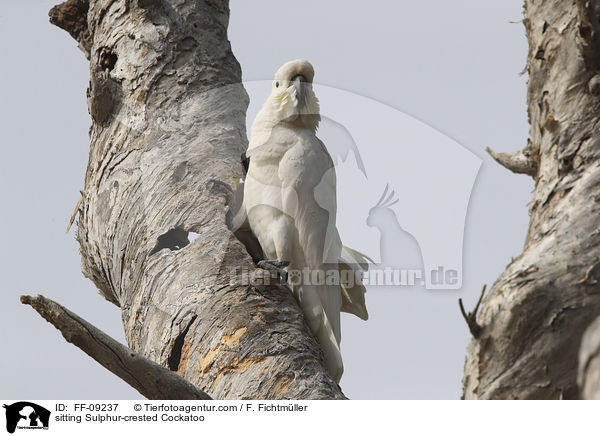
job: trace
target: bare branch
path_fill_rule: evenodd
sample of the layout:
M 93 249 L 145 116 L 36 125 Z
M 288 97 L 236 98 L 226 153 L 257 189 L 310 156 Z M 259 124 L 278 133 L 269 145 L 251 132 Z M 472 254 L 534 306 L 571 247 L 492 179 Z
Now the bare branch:
M 537 173 L 538 163 L 534 156 L 527 150 L 510 153 L 496 153 L 488 147 L 486 147 L 486 151 L 500 164 L 514 173 L 521 174 L 526 174 L 534 177 Z
M 485 293 L 487 285 L 484 285 L 479 298 L 473 311 L 467 314 L 465 310 L 463 305 L 462 298 L 459 298 L 459 305 L 462 315 L 466 322 L 468 326 L 470 331 L 474 338 L 478 338 L 481 332 L 482 328 L 477 322 L 476 319 L 477 315 L 480 305 Z
M 175 373 L 131 350 L 67 309 L 55 302 L 40 295 L 34 297 L 25 295 L 20 297 L 21 303 L 30 305 L 45 319 L 57 328 L 67 341 L 75 345 L 99 363 L 133 387 L 148 399 L 174 400 L 187 399 L 210 400 L 209 396 Z
M 83 191 L 79 191 L 81 195 L 72 214 L 67 227 L 66 232 L 68 233 L 79 211 L 79 209 L 83 201 L 84 194 Z
M 65 30 L 79 43 L 80 47 L 89 60 L 90 55 L 90 51 L 92 44 L 92 40 L 87 21 L 87 15 L 89 7 L 89 0 L 68 0 L 54 7 L 49 12 L 50 22 L 55 25 Z

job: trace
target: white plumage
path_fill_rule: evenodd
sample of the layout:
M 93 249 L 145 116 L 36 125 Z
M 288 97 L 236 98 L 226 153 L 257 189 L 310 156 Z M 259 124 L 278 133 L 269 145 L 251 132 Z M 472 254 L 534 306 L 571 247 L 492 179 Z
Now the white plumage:
M 322 347 L 328 371 L 338 383 L 344 370 L 339 345 L 341 337 L 340 322 L 340 310 L 353 313 L 363 319 L 368 317 L 364 299 L 365 290 L 360 281 L 354 284 L 341 284 L 329 281 L 318 281 L 333 271 L 359 272 L 367 269 L 367 257 L 343 245 L 336 228 L 336 182 L 335 169 L 328 151 L 315 134 L 320 120 L 318 101 L 312 88 L 314 73 L 312 65 L 303 59 L 285 63 L 276 73 L 271 93 L 252 125 L 250 143 L 247 153 L 250 163 L 244 189 L 243 208 L 247 215 L 249 225 L 261 245 L 266 259 L 289 262 L 290 286 L 314 335 Z M 291 271 L 300 271 L 302 280 L 298 281 Z M 306 282 L 307 276 L 313 280 Z

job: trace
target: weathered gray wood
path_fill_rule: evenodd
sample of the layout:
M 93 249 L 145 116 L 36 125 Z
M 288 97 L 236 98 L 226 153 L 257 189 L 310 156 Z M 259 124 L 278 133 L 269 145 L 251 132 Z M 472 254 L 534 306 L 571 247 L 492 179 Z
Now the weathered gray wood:
M 464 375 L 464 398 L 576 398 L 578 394 L 576 379 L 578 351 L 584 329 L 600 314 L 600 131 L 598 125 L 600 112 L 599 57 L 599 21 L 600 1 L 543 1 L 525 0 L 525 22 L 529 42 L 528 71 L 528 104 L 531 143 L 523 154 L 536 159 L 535 171 L 536 186 L 530 206 L 530 223 L 523 253 L 510 264 L 488 292 L 477 320 L 482 329 L 481 334 L 469 344 Z
M 238 267 L 253 273 L 255 266 L 248 253 L 227 227 L 227 218 L 234 191 L 244 173 L 240 155 L 246 150 L 245 113 L 249 100 L 241 84 L 241 72 L 227 38 L 229 10 L 227 0 L 89 0 L 71 0 L 54 8 L 54 15 L 63 17 L 60 25 L 76 37 L 86 52 L 86 31 L 80 31 L 81 17 L 58 13 L 56 9 L 86 10 L 73 7 L 73 3 L 87 3 L 90 69 L 89 108 L 93 120 L 88 167 L 79 211 L 77 236 L 81 247 L 82 269 L 108 300 L 120 306 L 129 347 L 154 361 L 170 368 L 215 398 L 344 398 L 339 388 L 325 372 L 321 351 L 288 289 L 276 286 L 247 286 Z M 188 231 L 199 235 L 188 244 Z
M 54 301 L 38 295 L 36 296 L 21 296 L 21 303 L 30 305 L 45 319 L 57 328 L 67 341 L 75 345 L 107 369 L 125 381 L 148 399 L 193 400 L 211 400 L 209 396 L 175 373 L 135 352 L 126 347 L 83 319 Z

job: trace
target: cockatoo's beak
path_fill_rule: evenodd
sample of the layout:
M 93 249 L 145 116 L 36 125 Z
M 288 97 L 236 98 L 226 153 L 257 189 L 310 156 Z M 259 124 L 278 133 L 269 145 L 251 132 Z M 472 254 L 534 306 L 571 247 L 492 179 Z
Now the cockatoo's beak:
M 292 78 L 291 84 L 294 88 L 296 92 L 296 97 L 297 105 L 298 109 L 302 108 L 306 103 L 308 92 L 306 79 L 303 75 L 299 74 Z

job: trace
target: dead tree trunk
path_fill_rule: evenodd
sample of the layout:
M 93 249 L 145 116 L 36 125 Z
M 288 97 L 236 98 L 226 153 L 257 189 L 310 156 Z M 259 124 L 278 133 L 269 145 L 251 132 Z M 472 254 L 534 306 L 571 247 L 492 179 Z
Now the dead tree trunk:
M 535 398 L 578 398 L 577 379 L 578 353 L 584 329 L 600 314 L 600 131 L 600 0 L 555 1 L 525 0 L 525 22 L 529 42 L 528 71 L 528 110 L 531 127 L 529 144 L 523 152 L 494 156 L 502 165 L 515 172 L 530 174 L 536 179 L 535 191 L 530 206 L 530 223 L 523 253 L 511 263 L 494 284 L 484 301 L 477 319 L 482 329 L 469 345 L 464 377 L 464 399 Z
M 50 16 L 53 23 L 68 31 L 78 42 L 90 61 L 89 111 L 93 119 L 89 159 L 83 194 L 79 207 L 78 232 L 84 274 L 92 280 L 105 298 L 120 306 L 128 343 L 133 350 L 168 368 L 217 399 L 280 398 L 344 398 L 340 390 L 325 371 L 319 346 L 315 342 L 293 297 L 286 288 L 275 286 L 245 286 L 239 268 L 254 271 L 253 260 L 227 227 L 226 218 L 237 182 L 244 175 L 240 156 L 246 147 L 245 116 L 248 98 L 242 86 L 240 68 L 231 51 L 227 35 L 229 12 L 227 0 L 70 0 L 52 9 Z M 195 232 L 199 236 L 190 243 L 187 232 Z

